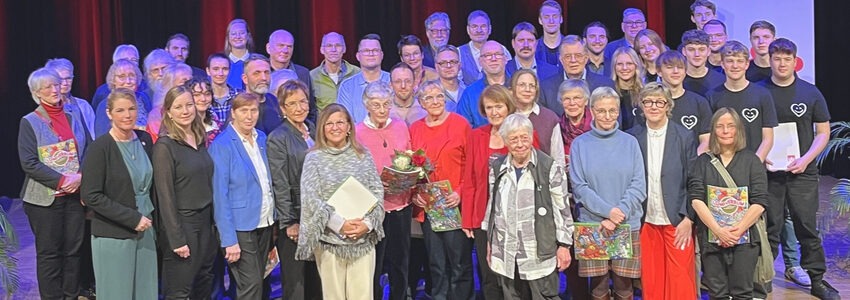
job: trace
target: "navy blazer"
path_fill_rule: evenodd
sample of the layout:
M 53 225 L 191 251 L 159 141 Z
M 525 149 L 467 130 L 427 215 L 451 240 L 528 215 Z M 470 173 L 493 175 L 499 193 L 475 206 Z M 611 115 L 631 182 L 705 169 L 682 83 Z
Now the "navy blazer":
M 661 170 L 661 187 L 665 210 L 668 218 L 673 226 L 677 226 L 682 220 L 684 216 L 688 216 L 694 222 L 695 216 L 687 190 L 689 168 L 695 164 L 697 156 L 697 143 L 692 133 L 683 126 L 673 121 L 668 121 Z M 635 136 L 642 152 L 646 171 L 647 155 L 647 135 L 648 131 L 645 124 L 637 125 L 626 131 Z M 647 201 L 643 201 L 644 212 L 646 212 Z
M 559 66 L 555 66 L 547 63 L 538 61 L 536 68 L 536 72 L 539 82 L 543 80 L 553 76 L 558 75 L 560 70 Z M 511 60 L 507 62 L 505 70 L 508 81 L 510 81 L 513 75 L 517 70 L 517 64 L 515 60 Z
M 563 116 L 564 112 L 563 106 L 558 96 L 558 91 L 559 87 L 564 80 L 564 72 L 560 70 L 557 74 L 541 80 L 540 88 L 541 94 L 538 103 L 543 106 L 555 112 L 558 117 Z M 585 80 L 589 86 L 589 91 L 592 93 L 594 89 L 603 86 L 614 87 L 614 83 L 612 79 L 606 77 L 589 71 L 585 70 Z
M 241 138 L 231 124 L 219 134 L 213 141 L 208 150 L 214 162 L 213 189 L 214 218 L 220 235 L 221 247 L 227 247 L 238 243 L 236 236 L 236 231 L 251 231 L 257 228 L 260 221 L 262 202 L 262 191 L 257 173 L 246 150 L 242 143 Z M 257 129 L 257 142 L 264 163 L 268 169 L 268 159 L 266 153 L 266 134 Z M 270 172 L 267 172 L 268 182 L 271 183 Z

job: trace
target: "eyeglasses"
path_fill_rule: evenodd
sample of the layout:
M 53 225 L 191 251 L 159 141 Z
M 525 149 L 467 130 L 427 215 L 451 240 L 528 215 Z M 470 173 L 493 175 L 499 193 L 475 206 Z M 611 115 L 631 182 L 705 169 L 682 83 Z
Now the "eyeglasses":
M 285 102 L 284 105 L 287 109 L 291 109 L 296 107 L 305 108 L 309 106 L 309 102 L 306 100 L 298 100 L 300 101 Z
M 428 31 L 431 35 L 435 35 L 435 36 L 439 34 L 445 35 L 449 34 L 449 29 L 447 28 L 443 28 L 445 29 L 429 29 Z
M 450 60 L 446 61 L 441 61 L 436 63 L 441 67 L 447 68 L 450 67 L 455 66 L 459 64 L 459 61 L 457 60 Z
M 510 137 L 508 140 L 508 144 L 513 145 L 529 144 L 531 142 L 531 138 L 527 135 L 522 135 L 524 136 L 518 136 Z
M 637 27 L 642 26 L 647 22 L 642 20 L 643 21 L 629 21 L 623 22 L 624 25 L 632 27 Z
M 657 101 L 645 100 L 641 102 L 644 107 L 649 108 L 653 106 L 657 107 L 658 108 L 663 108 L 667 106 L 668 102 L 663 100 Z
M 564 54 L 563 56 L 567 61 L 571 61 L 573 60 L 578 61 L 582 60 L 586 58 L 586 55 L 582 53 L 575 53 L 573 54 Z
M 389 102 L 385 103 L 381 103 L 383 104 L 375 103 L 371 103 L 368 105 L 371 110 L 389 109 L 391 106 Z
M 579 97 L 566 97 L 562 98 L 562 102 L 567 103 L 572 103 L 574 104 L 579 103 L 586 100 L 586 98 L 582 96 L 577 96 Z
M 321 46 L 324 48 L 334 49 L 332 48 L 342 49 L 344 46 L 342 44 L 338 44 L 338 43 L 336 44 L 325 44 Z
M 348 123 L 349 122 L 342 120 L 338 120 L 340 121 L 332 122 L 328 122 L 324 124 L 324 127 L 327 129 L 338 128 L 345 128 L 345 127 Z
M 601 117 L 601 116 L 605 115 L 609 117 L 617 117 L 619 114 L 619 109 L 611 109 L 607 110 L 599 109 L 593 109 L 595 116 Z
M 403 58 L 407 60 L 410 60 L 421 57 L 422 53 L 420 52 L 415 52 L 413 53 L 407 53 L 402 55 Z
M 70 76 L 68 77 L 64 77 L 60 78 L 60 81 L 65 82 L 69 82 L 73 81 L 74 77 L 75 76 Z
M 383 50 L 375 48 L 377 49 L 361 49 L 357 51 L 360 53 L 366 55 L 376 55 L 382 53 L 382 51 Z
M 445 101 L 445 94 L 441 93 L 438 94 L 433 96 L 426 96 L 423 98 L 421 99 L 422 103 L 436 103 L 440 102 Z
M 486 59 L 496 60 L 497 59 L 501 59 L 505 56 L 503 52 L 498 52 L 496 53 L 482 53 L 480 56 Z
M 523 89 L 536 90 L 538 84 L 532 83 L 520 82 L 522 83 L 518 83 L 517 86 L 518 88 Z
M 467 26 L 473 31 L 482 30 L 487 30 L 489 27 L 489 25 L 485 24 L 472 24 Z
M 118 74 L 114 76 L 114 79 L 120 82 L 132 81 L 136 81 L 136 77 L 137 78 L 135 74 Z

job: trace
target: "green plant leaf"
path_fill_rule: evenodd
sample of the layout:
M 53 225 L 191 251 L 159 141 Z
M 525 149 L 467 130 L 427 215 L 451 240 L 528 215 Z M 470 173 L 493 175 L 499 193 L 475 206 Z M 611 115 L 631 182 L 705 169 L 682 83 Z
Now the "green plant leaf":
M 838 214 L 840 216 L 849 212 L 850 212 L 850 179 L 845 178 L 841 178 L 836 184 L 830 191 L 830 201 L 834 209 Z
M 850 122 L 841 122 L 835 122 L 831 123 L 830 137 L 831 137 L 824 150 L 820 153 L 816 159 L 817 164 L 820 168 L 825 163 L 828 156 L 833 155 L 833 161 L 836 156 L 843 155 L 845 151 L 850 145 Z

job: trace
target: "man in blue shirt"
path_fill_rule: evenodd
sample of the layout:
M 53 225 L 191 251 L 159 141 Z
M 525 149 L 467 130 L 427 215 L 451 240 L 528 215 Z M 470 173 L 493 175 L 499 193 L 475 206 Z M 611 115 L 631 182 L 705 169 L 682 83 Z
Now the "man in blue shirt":
M 361 72 L 347 79 L 340 84 L 338 92 L 337 103 L 347 108 L 353 119 L 354 123 L 358 123 L 367 117 L 367 112 L 362 100 L 364 90 L 367 84 L 379 80 L 389 84 L 390 80 L 390 76 L 388 72 L 381 70 L 381 66 L 383 54 L 380 42 L 380 36 L 376 34 L 367 34 L 360 40 L 356 57 L 360 63 Z
M 485 88 L 490 85 L 495 84 L 510 85 L 505 72 L 506 56 L 502 50 L 503 46 L 499 43 L 491 40 L 484 43 L 480 49 L 479 63 L 482 68 L 483 78 L 475 81 L 465 89 L 458 104 L 457 111 L 460 115 L 467 119 L 473 128 L 479 127 L 488 123 L 487 119 L 481 115 L 478 109 L 478 104 L 480 95 Z

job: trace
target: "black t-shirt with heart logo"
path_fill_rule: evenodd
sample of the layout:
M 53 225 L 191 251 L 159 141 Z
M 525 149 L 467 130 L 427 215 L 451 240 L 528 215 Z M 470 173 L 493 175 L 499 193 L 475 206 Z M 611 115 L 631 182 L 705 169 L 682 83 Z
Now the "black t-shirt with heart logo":
M 762 141 L 762 128 L 772 128 L 778 126 L 777 115 L 770 92 L 765 88 L 757 84 L 750 83 L 747 87 L 740 91 L 734 92 L 728 90 L 724 84 L 719 85 L 708 93 L 707 98 L 711 107 L 713 112 L 723 107 L 729 107 L 737 111 L 741 118 L 745 128 L 747 148 L 755 152 L 759 147 Z
M 707 98 L 707 93 L 717 86 L 721 85 L 725 82 L 726 78 L 724 74 L 713 69 L 709 65 L 709 71 L 703 77 L 699 78 L 695 78 L 687 75 L 683 81 L 683 86 L 685 90 L 693 92 Z
M 696 93 L 686 90 L 684 94 L 678 98 L 674 98 L 675 106 L 673 107 L 671 120 L 680 124 L 689 130 L 695 133 L 696 138 L 702 134 L 710 133 L 712 111 L 706 98 Z
M 800 154 L 803 155 L 807 152 L 813 143 L 814 135 L 813 123 L 829 122 L 831 117 L 824 97 L 817 87 L 808 82 L 798 78 L 790 85 L 785 87 L 781 87 L 774 84 L 772 80 L 769 78 L 759 83 L 759 84 L 767 89 L 770 93 L 774 102 L 776 112 L 779 123 L 787 123 L 792 122 L 796 123 L 800 150 Z M 810 163 L 807 169 L 807 174 L 809 171 L 816 172 L 816 164 Z

